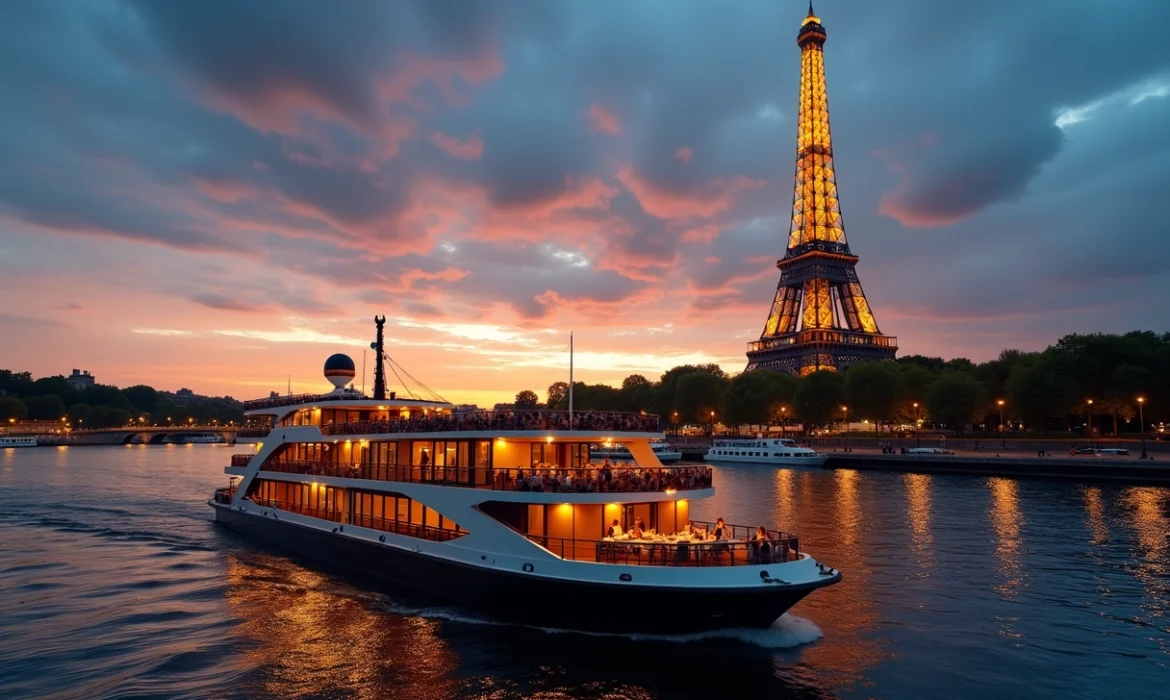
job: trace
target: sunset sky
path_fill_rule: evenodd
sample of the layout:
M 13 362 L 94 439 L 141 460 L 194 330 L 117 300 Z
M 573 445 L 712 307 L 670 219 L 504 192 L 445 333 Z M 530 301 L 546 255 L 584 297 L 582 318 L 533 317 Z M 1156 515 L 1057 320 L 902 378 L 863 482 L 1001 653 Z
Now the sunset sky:
M 578 380 L 613 383 L 634 372 L 656 377 L 676 363 L 716 362 L 732 373 L 744 368 L 746 342 L 759 338 L 776 285 L 791 204 L 799 62 L 796 34 L 807 7 L 799 0 L 424 2 L 5 1 L 0 12 L 0 367 L 46 375 L 87 368 L 102 382 L 252 398 L 274 390 L 327 390 L 320 364 L 333 351 L 349 352 L 360 367 L 375 313 L 386 314 L 390 354 L 446 399 L 488 405 L 567 377 L 568 332 L 575 331 Z M 1170 3 L 1158 0 L 992 0 L 981 2 L 819 0 L 844 227 L 879 325 L 906 353 L 990 359 L 1002 348 L 1040 349 L 1066 332 L 1170 330 L 1170 216 Z

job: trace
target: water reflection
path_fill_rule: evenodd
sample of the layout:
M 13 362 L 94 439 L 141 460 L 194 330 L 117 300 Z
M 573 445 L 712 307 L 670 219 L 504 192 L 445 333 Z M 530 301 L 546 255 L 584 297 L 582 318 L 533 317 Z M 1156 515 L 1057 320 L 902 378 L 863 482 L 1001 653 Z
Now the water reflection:
M 839 526 L 839 537 L 844 544 L 850 545 L 856 542 L 861 522 L 861 512 L 859 504 L 857 490 L 858 472 L 850 469 L 839 469 L 835 471 L 834 480 L 836 485 L 835 496 L 837 522 Z
M 1105 519 L 1101 489 L 1097 487 L 1087 487 L 1082 490 L 1082 496 L 1085 506 L 1088 529 L 1091 535 L 1090 543 L 1095 546 L 1103 545 L 1109 543 L 1109 529 Z
M 1021 570 L 1020 559 L 1020 543 L 1021 518 L 1018 496 L 1018 482 L 1011 479 L 994 477 L 986 480 L 992 496 L 990 516 L 996 535 L 995 553 L 999 564 L 998 569 L 999 584 L 995 588 L 1003 597 L 1014 600 L 1024 582 L 1024 575 Z
M 915 555 L 920 568 L 930 569 L 932 560 L 931 509 L 931 476 L 926 474 L 908 474 L 901 475 L 907 498 L 907 516 L 909 521 L 911 534 L 911 550 Z
M 297 566 L 286 559 L 258 554 L 245 556 L 229 555 L 226 560 L 227 600 L 233 615 L 240 620 L 237 629 L 249 638 L 249 665 L 266 669 L 262 683 L 265 694 L 283 698 L 340 696 L 376 699 L 394 697 L 427 699 L 451 697 L 458 686 L 454 672 L 460 660 L 435 633 L 441 621 L 384 614 L 375 609 L 379 596 L 352 589 L 330 576 Z

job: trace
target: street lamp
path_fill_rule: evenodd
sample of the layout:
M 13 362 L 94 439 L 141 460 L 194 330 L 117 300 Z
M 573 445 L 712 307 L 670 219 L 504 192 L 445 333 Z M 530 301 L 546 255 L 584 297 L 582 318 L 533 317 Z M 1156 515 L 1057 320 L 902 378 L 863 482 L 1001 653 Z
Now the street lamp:
M 1001 435 L 1001 450 L 1006 448 L 1004 437 L 1004 429 L 1003 408 L 1005 401 L 1001 399 L 996 401 L 999 411 L 999 431 Z
M 1090 443 L 1090 447 L 1095 447 L 1095 443 L 1093 435 L 1092 409 L 1093 399 L 1088 399 L 1087 402 L 1088 430 Z
M 921 447 L 919 432 L 919 423 L 918 414 L 919 402 L 913 402 L 914 414 L 914 431 L 916 442 L 916 447 Z
M 674 430 L 676 437 L 679 433 L 678 422 L 678 412 L 674 411 L 672 414 L 672 421 L 674 425 Z
M 713 409 L 710 413 L 711 421 L 711 434 L 713 437 L 714 433 L 715 412 Z
M 1140 459 L 1144 460 L 1149 459 L 1146 449 L 1146 445 L 1144 427 L 1144 397 L 1137 397 L 1137 401 L 1139 405 L 1139 428 L 1141 432 L 1142 449 Z
M 781 420 L 782 434 L 785 438 L 787 435 L 787 406 L 781 406 L 781 410 L 782 418 Z
M 843 423 L 844 423 L 842 432 L 843 442 L 843 451 L 848 452 L 847 439 L 848 424 L 847 415 L 847 406 L 843 405 L 841 407 L 843 418 Z

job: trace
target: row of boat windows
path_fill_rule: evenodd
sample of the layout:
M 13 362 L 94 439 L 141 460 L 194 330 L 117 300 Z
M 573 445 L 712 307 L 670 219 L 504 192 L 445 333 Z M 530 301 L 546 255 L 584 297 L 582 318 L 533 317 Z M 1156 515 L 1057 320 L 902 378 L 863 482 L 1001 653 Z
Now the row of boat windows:
M 449 539 L 467 533 L 457 523 L 437 511 L 401 494 L 350 489 L 315 484 L 256 479 L 248 497 L 258 504 L 336 522 L 428 539 Z
M 734 449 L 716 449 L 715 454 L 719 454 L 732 455 L 732 457 L 768 457 L 768 453 L 764 452 L 739 452 Z M 804 455 L 790 452 L 773 452 L 771 457 L 804 457 Z
M 311 443 L 293 443 L 285 446 L 273 457 L 274 461 L 308 461 L 344 464 L 414 466 L 485 467 L 530 468 L 535 465 L 553 465 L 577 468 L 589 463 L 589 445 L 585 443 L 519 443 L 485 440 L 412 440 L 367 442 L 349 440 Z

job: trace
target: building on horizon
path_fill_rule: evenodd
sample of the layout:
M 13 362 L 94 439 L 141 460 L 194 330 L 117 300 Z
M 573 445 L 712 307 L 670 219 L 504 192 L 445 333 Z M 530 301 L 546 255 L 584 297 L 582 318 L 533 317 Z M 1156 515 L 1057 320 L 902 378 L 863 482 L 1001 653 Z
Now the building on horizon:
M 882 334 L 854 269 L 859 258 L 851 253 L 846 237 L 839 205 L 830 132 L 823 55 L 826 32 L 810 3 L 808 15 L 800 27 L 797 42 L 802 54 L 794 197 L 786 253 L 777 263 L 782 275 L 760 340 L 748 344 L 748 370 L 767 369 L 801 376 L 820 370 L 842 370 L 856 362 L 894 358 L 897 350 L 896 338 Z
M 88 388 L 93 387 L 96 383 L 96 377 L 86 370 L 81 370 L 74 368 L 69 376 L 65 378 L 67 383 L 74 389 L 78 391 L 83 391 Z

